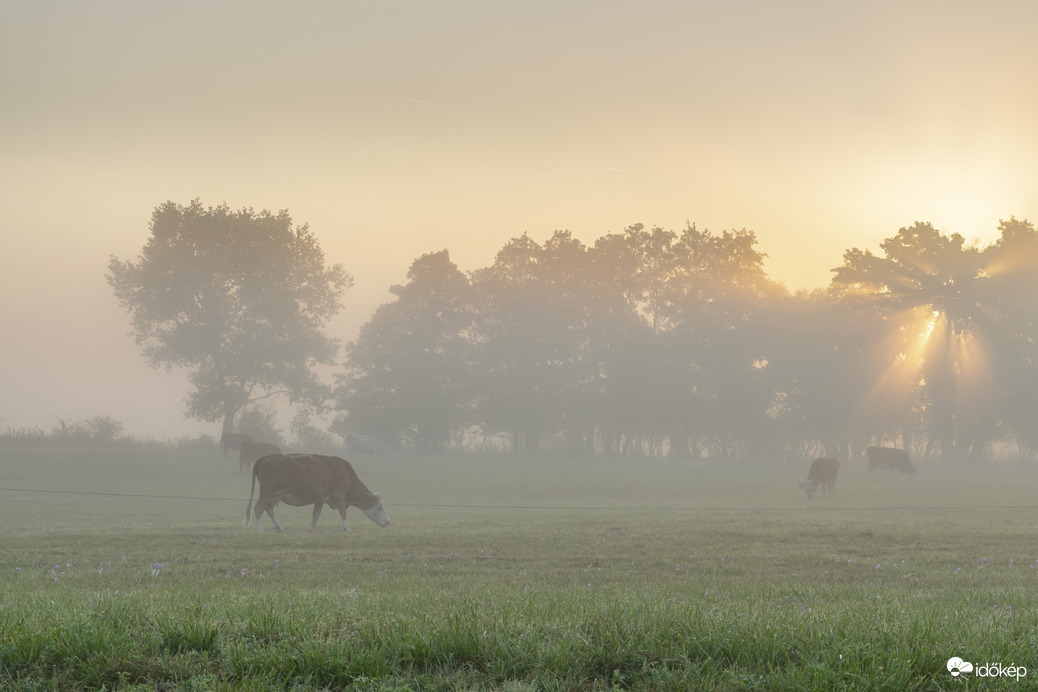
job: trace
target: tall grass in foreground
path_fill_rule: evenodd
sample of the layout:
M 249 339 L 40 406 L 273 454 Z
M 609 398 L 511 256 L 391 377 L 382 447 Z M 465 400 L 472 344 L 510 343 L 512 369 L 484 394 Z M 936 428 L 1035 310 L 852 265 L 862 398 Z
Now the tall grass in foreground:
M 990 594 L 972 595 L 966 589 L 890 589 L 877 599 L 874 587 L 726 584 L 718 589 L 714 580 L 685 579 L 682 583 L 638 589 L 615 585 L 532 586 L 520 589 L 473 583 L 463 592 L 407 578 L 381 589 L 293 589 L 272 579 L 265 588 L 243 588 L 233 581 L 207 586 L 153 587 L 103 596 L 64 586 L 44 594 L 5 589 L 0 627 L 0 684 L 6 688 L 65 689 L 484 689 L 923 690 L 954 689 L 944 664 L 951 655 L 968 653 L 975 660 L 1022 664 L 1032 661 L 1038 644 L 1038 595 L 1025 581 L 1002 587 L 1000 597 L 1016 607 L 989 604 Z M 1034 688 L 1026 678 L 1011 689 Z M 948 600 L 954 600 L 958 611 L 948 612 Z

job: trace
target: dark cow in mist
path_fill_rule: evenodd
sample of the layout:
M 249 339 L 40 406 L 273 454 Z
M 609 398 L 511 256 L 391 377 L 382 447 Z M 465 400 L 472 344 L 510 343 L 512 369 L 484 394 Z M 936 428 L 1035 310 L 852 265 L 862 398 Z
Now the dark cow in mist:
M 239 451 L 242 441 L 254 442 L 253 436 L 246 434 L 222 432 L 220 442 L 222 449 L 224 458 L 229 458 L 229 450 Z
M 260 458 L 264 456 L 281 453 L 281 449 L 275 444 L 245 440 L 240 443 L 239 474 L 244 469 L 251 471 L 254 463 Z
M 917 472 L 906 452 L 901 449 L 875 446 L 871 446 L 866 449 L 868 475 L 874 478 L 876 469 L 886 469 L 905 474 L 915 475 Z
M 839 460 L 829 457 L 815 459 L 810 466 L 807 479 L 798 486 L 805 490 L 808 499 L 813 499 L 815 490 L 820 486 L 823 498 L 832 495 L 840 466 Z
M 344 529 L 349 531 L 345 513 L 349 506 L 358 507 L 372 521 L 385 528 L 390 522 L 380 494 L 371 492 L 360 480 L 350 463 L 338 457 L 313 454 L 274 454 L 257 459 L 253 467 L 252 491 L 245 512 L 245 528 L 249 524 L 257 480 L 260 487 L 259 497 L 255 503 L 254 511 L 257 531 L 262 531 L 262 513 L 268 513 L 277 532 L 283 527 L 274 514 L 274 507 L 279 501 L 294 506 L 314 505 L 310 531 L 314 531 L 324 503 L 339 511 Z

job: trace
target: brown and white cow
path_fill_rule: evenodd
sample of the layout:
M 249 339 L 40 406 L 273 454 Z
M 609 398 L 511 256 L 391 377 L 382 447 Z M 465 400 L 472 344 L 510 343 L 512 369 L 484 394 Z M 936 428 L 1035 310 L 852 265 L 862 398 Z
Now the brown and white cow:
M 281 454 L 281 449 L 277 446 L 271 443 L 257 442 L 244 440 L 240 443 L 239 474 L 244 469 L 251 471 L 254 463 L 261 457 L 273 454 Z
M 260 486 L 260 492 L 254 508 L 257 531 L 262 531 L 262 513 L 268 512 L 276 531 L 282 531 L 282 526 L 274 514 L 274 507 L 279 501 L 294 506 L 314 505 L 311 530 L 314 530 L 324 503 L 339 511 L 344 529 L 349 531 L 345 513 L 349 506 L 356 506 L 375 523 L 385 527 L 390 521 L 379 493 L 372 493 L 360 480 L 349 462 L 338 457 L 312 454 L 274 454 L 257 459 L 253 467 L 252 491 L 245 512 L 245 527 L 248 527 L 257 480 Z
M 832 495 L 840 465 L 836 458 L 824 457 L 813 461 L 809 469 L 807 479 L 798 486 L 805 490 L 808 499 L 812 499 L 817 486 L 822 486 L 822 498 Z
M 901 449 L 875 446 L 871 446 L 866 449 L 867 463 L 867 469 L 870 477 L 874 477 L 876 469 L 886 469 L 896 471 L 903 474 L 915 475 L 917 472 L 906 452 Z
M 222 449 L 224 458 L 228 458 L 231 450 L 236 451 L 240 450 L 240 446 L 243 441 L 254 441 L 253 436 L 246 434 L 227 432 L 222 432 L 220 442 Z

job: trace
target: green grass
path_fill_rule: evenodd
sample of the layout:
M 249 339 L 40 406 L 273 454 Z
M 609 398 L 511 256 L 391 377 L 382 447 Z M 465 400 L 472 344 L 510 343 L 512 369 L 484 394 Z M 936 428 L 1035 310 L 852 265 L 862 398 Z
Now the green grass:
M 761 466 L 668 461 L 362 456 L 354 464 L 370 489 L 382 491 L 393 524 L 383 530 L 350 509 L 351 534 L 344 533 L 332 511 L 309 533 L 310 509 L 279 506 L 284 534 L 241 529 L 250 482 L 217 454 L 168 450 L 0 450 L 0 689 L 281 690 L 355 689 L 360 690 L 941 690 L 1038 688 L 1038 514 L 1033 467 L 923 468 L 917 481 L 870 480 L 854 464 L 845 465 L 833 499 L 807 501 L 797 486 L 808 464 Z M 954 655 L 972 662 L 1035 667 L 1022 679 L 952 678 L 944 665 Z

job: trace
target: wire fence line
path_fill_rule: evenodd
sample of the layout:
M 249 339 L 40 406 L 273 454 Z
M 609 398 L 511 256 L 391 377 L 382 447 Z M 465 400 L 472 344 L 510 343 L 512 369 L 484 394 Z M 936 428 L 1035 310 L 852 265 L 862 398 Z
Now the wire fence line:
M 820 505 L 797 507 L 727 506 L 672 507 L 664 506 L 632 506 L 628 507 L 583 505 L 577 506 L 553 505 L 490 505 L 466 503 L 417 503 L 395 502 L 391 506 L 402 507 L 459 509 L 522 510 L 605 511 L 684 512 L 833 512 L 933 511 L 1032 510 L 1038 509 L 1038 505 L 1006 505 L 918 506 L 868 506 L 836 507 Z M 106 491 L 62 490 L 0 487 L 0 492 L 99 496 L 123 498 L 181 500 L 246 503 L 246 498 L 235 498 L 208 496 L 166 495 L 112 492 Z

